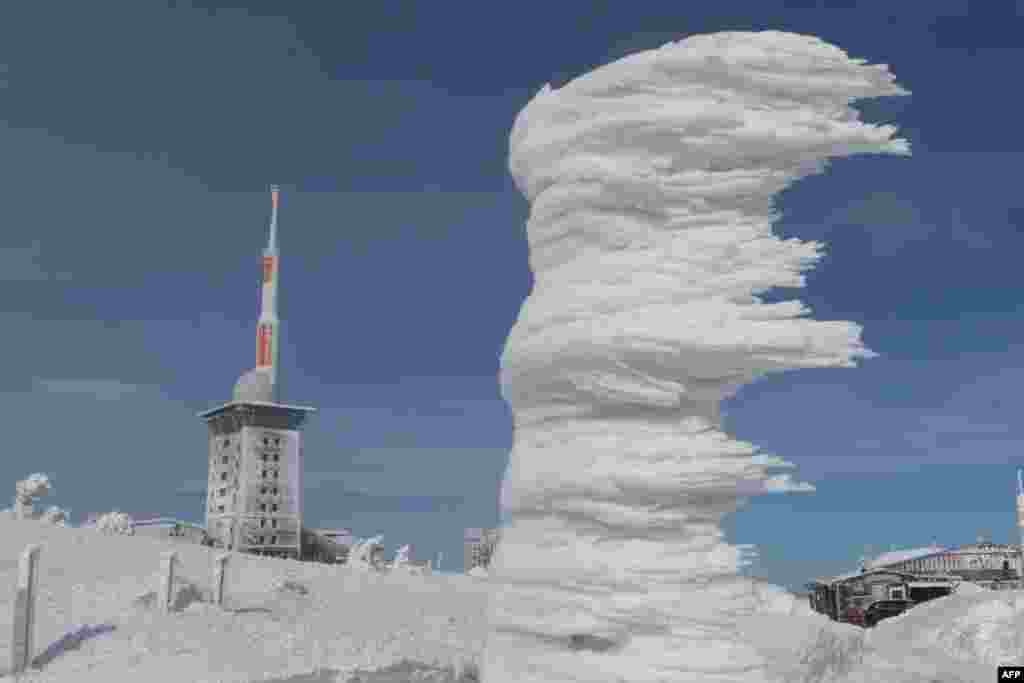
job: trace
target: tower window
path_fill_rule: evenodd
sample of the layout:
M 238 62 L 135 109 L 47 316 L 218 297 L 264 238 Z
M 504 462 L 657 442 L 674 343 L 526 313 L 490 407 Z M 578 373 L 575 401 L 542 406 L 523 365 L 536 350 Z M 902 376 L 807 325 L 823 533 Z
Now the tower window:
M 260 511 L 266 512 L 267 506 L 265 503 L 261 503 L 263 504 L 260 504 Z
M 222 444 L 224 448 L 225 448 L 229 447 L 230 443 L 230 440 L 228 439 L 224 439 Z
M 273 512 L 277 512 L 279 508 L 278 503 L 277 505 L 276 503 L 272 505 L 272 510 Z
M 264 535 L 263 537 L 262 535 L 257 537 L 257 541 L 260 545 L 261 544 L 264 542 Z
M 261 473 L 261 477 L 265 479 L 267 478 L 267 470 L 262 470 Z
M 222 504 L 217 506 L 217 510 L 219 513 L 223 513 L 225 510 L 225 506 Z
M 273 473 L 273 478 L 277 479 L 279 475 L 279 472 L 275 470 Z
M 220 488 L 218 492 L 219 497 L 220 496 L 222 496 L 226 495 L 227 489 L 225 488 Z
M 222 464 L 228 464 L 229 460 L 229 458 L 227 455 L 223 455 L 221 460 Z
M 278 488 L 275 486 L 273 489 L 273 494 L 276 495 L 278 494 Z
M 268 488 L 264 487 L 262 488 L 261 489 L 261 495 L 266 495 L 267 493 L 267 489 Z
M 263 444 L 266 445 L 264 446 L 269 445 L 269 439 L 266 437 L 263 438 Z
M 279 521 L 275 519 L 271 521 L 271 527 L 273 528 L 277 528 L 278 522 Z
M 277 537 L 275 536 L 271 536 L 270 539 L 270 544 L 276 544 L 276 541 Z
M 220 476 L 220 478 L 222 481 L 226 481 L 228 477 L 228 473 L 226 472 L 222 472 Z
M 275 462 L 279 462 L 280 458 L 280 455 L 278 454 L 274 454 L 273 457 L 273 461 Z
M 276 445 L 280 445 L 280 438 L 275 438 L 274 440 L 274 444 Z
M 260 528 L 265 528 L 266 523 L 266 519 L 261 519 L 260 522 Z

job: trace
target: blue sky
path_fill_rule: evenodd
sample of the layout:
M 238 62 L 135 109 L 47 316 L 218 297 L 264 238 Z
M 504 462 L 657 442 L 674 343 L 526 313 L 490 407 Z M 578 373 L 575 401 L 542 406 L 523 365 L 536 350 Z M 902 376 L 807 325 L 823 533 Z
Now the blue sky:
M 113 508 L 201 519 L 206 431 L 195 412 L 227 400 L 234 379 L 254 362 L 259 263 L 268 211 L 267 183 L 282 183 L 283 396 L 321 409 L 307 430 L 307 514 L 312 524 L 352 526 L 361 536 L 381 532 L 389 546 L 411 541 L 421 556 L 460 557 L 462 528 L 497 521 L 497 490 L 511 442 L 511 419 L 497 388 L 498 355 L 530 285 L 524 230 L 528 207 L 506 170 L 507 136 L 516 113 L 546 81 L 556 86 L 609 60 L 691 34 L 730 29 L 779 29 L 817 35 L 871 62 L 887 63 L 912 96 L 861 103 L 865 119 L 897 123 L 913 146 L 912 158 L 848 158 L 785 192 L 779 234 L 826 240 L 829 252 L 800 295 L 820 318 L 863 322 L 867 344 L 881 355 L 856 370 L 800 371 L 753 384 L 727 406 L 727 426 L 737 434 L 797 464 L 796 477 L 817 485 L 817 493 L 762 496 L 729 521 L 730 539 L 759 545 L 762 557 L 750 571 L 788 585 L 851 567 L 865 546 L 967 543 L 983 530 L 1002 542 L 1014 538 L 1015 466 L 1024 465 L 1017 409 L 1022 382 L 1024 209 L 1018 173 L 1024 161 L 1019 74 L 1023 65 L 1024 3 L 988 1 L 970 3 L 792 2 L 331 3 L 39 2 L 8 7 L 0 27 L 0 330 L 0 400 L 6 445 L 0 473 L 7 482 L 41 470 L 54 476 L 54 503 L 71 507 L 74 518 Z

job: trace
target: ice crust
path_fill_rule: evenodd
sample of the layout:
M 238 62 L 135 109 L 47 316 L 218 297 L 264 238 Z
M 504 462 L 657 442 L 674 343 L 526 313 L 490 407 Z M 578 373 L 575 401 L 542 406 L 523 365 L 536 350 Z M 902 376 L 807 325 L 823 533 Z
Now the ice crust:
M 821 244 L 773 236 L 774 196 L 801 178 L 824 171 L 829 158 L 864 153 L 909 154 L 908 142 L 894 137 L 894 126 L 864 124 L 849 103 L 860 98 L 904 94 L 885 65 L 869 65 L 814 37 L 769 31 L 700 35 L 621 59 L 554 89 L 547 85 L 522 109 L 511 131 L 509 165 L 517 185 L 532 205 L 526 231 L 535 283 L 508 338 L 501 363 L 501 389 L 514 414 L 514 444 L 501 495 L 505 526 L 492 564 L 490 630 L 481 674 L 487 683 L 767 681 L 766 662 L 740 635 L 737 620 L 758 610 L 759 590 L 736 573 L 748 555 L 724 540 L 720 520 L 741 505 L 745 494 L 779 490 L 767 470 L 780 461 L 722 431 L 718 404 L 764 373 L 812 367 L 850 367 L 873 354 L 860 343 L 860 326 L 847 321 L 811 321 L 802 302 L 764 303 L 758 296 L 773 287 L 800 287 L 820 255 Z

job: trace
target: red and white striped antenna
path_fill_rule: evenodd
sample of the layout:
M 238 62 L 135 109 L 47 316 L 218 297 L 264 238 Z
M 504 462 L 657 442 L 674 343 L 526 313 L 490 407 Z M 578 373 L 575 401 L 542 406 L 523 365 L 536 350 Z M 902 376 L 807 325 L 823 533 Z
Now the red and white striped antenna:
M 270 251 L 276 250 L 277 238 L 277 219 L 279 203 L 280 189 L 279 185 L 270 185 L 272 208 L 268 249 Z

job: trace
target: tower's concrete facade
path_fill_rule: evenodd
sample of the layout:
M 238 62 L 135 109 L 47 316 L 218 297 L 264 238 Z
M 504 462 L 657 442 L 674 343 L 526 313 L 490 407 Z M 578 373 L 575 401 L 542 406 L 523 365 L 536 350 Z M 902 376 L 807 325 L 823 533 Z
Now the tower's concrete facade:
M 313 409 L 266 402 L 234 401 L 201 414 L 209 428 L 209 471 L 205 519 L 208 532 L 217 543 L 227 549 L 277 556 L 297 558 L 301 556 L 303 465 L 300 428 Z

